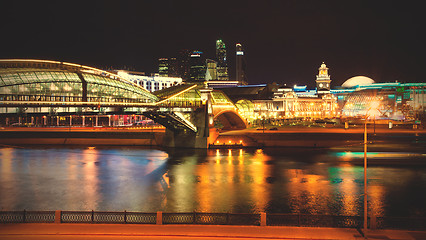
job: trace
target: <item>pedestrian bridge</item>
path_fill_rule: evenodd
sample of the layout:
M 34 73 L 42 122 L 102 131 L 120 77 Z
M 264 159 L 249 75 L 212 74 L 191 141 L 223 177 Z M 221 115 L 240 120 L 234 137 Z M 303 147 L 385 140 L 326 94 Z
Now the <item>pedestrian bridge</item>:
M 7 125 L 10 119 L 18 117 L 52 118 L 71 115 L 100 117 L 115 114 L 127 115 L 131 114 L 144 115 L 163 125 L 169 130 L 175 132 L 192 132 L 197 134 L 219 125 L 225 129 L 242 129 L 246 127 L 246 121 L 238 112 L 237 108 L 229 98 L 221 91 L 206 88 L 203 83 L 178 85 L 152 93 L 137 85 L 111 72 L 77 64 L 53 61 L 20 59 L 0 60 L 0 125 Z M 203 135 L 209 135 L 204 132 Z

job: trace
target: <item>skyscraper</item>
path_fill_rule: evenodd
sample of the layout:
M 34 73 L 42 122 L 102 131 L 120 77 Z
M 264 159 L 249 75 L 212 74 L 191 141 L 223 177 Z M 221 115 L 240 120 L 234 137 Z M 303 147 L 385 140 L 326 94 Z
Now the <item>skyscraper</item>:
M 168 77 L 182 77 L 179 74 L 179 67 L 178 62 L 176 58 L 172 57 L 173 58 L 169 58 L 168 63 Z
M 190 81 L 195 82 L 200 81 L 204 81 L 205 79 L 206 72 L 205 61 L 202 56 L 203 52 L 199 51 L 193 51 L 191 55 L 190 56 Z
M 177 59 L 177 68 L 178 76 L 182 78 L 184 80 L 189 80 L 190 78 L 190 67 L 191 69 L 190 60 L 192 52 L 192 51 L 186 49 L 180 50 Z
M 217 74 L 218 80 L 229 80 L 228 71 L 227 60 L 226 47 L 224 42 L 220 39 L 219 38 L 216 42 L 216 48 L 217 68 Z
M 246 63 L 242 46 L 240 43 L 237 43 L 236 46 L 236 80 L 237 80 L 239 85 L 245 85 L 247 84 L 246 67 Z
M 167 58 L 162 58 L 158 59 L 158 71 L 160 76 L 168 77 L 169 71 L 169 59 Z
M 158 69 L 159 76 L 166 77 L 180 77 L 178 70 L 178 63 L 176 58 L 160 58 L 158 61 L 159 68 Z

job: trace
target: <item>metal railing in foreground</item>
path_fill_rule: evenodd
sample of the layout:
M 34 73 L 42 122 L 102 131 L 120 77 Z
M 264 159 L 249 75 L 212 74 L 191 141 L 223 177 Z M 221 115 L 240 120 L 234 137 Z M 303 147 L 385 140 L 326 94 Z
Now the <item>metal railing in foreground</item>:
M 29 211 L 23 210 L 25 211 L 0 211 L 0 223 L 51 223 L 55 222 L 55 211 Z
M 260 225 L 260 214 L 248 214 L 222 213 L 202 213 L 193 212 L 189 213 L 162 213 L 162 224 L 193 224 L 216 225 Z
M 157 213 L 152 213 L 130 212 L 125 211 L 123 212 L 106 212 L 84 211 L 61 211 L 60 218 L 60 223 L 110 223 L 133 224 L 131 223 L 138 224 L 156 224 L 156 219 Z
M 87 223 L 94 224 L 98 223 L 117 224 L 191 224 L 214 225 L 242 225 L 265 226 L 289 226 L 312 227 L 353 228 L 362 228 L 364 219 L 360 216 L 311 215 L 307 214 L 272 214 L 262 213 L 258 214 L 234 213 L 215 213 L 193 212 L 174 213 L 160 212 L 153 213 L 133 212 L 77 211 L 27 211 L 0 211 L 0 224 L 5 223 Z M 414 217 L 373 217 L 368 220 L 369 229 L 393 229 L 416 230 L 426 230 L 426 218 Z

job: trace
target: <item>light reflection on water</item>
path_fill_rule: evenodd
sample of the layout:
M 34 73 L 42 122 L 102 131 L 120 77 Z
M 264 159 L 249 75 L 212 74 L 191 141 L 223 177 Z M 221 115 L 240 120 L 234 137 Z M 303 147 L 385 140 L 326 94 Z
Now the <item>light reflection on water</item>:
M 306 149 L 257 149 L 177 150 L 167 151 L 151 149 L 133 148 L 1 148 L 0 153 L 0 209 L 5 210 L 78 210 L 133 211 L 154 212 L 158 211 L 175 212 L 250 212 L 330 214 L 347 215 L 361 215 L 363 210 L 363 167 L 353 163 L 357 158 L 357 153 L 329 153 Z M 426 186 L 426 165 L 407 166 L 395 165 L 385 167 L 383 163 L 368 167 L 368 179 L 369 209 L 378 216 L 425 216 Z M 383 162 L 393 154 L 399 159 L 403 153 L 384 153 L 381 158 Z

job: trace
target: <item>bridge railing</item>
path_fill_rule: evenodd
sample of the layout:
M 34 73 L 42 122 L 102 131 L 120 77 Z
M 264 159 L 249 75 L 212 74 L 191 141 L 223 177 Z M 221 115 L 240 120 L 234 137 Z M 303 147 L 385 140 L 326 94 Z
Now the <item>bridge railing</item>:
M 19 223 L 82 223 L 125 224 L 189 224 L 212 225 L 241 225 L 264 226 L 290 226 L 313 227 L 352 228 L 362 228 L 363 224 L 363 216 L 358 216 L 315 215 L 305 214 L 296 214 L 236 213 L 216 213 L 194 212 L 182 212 L 178 213 L 166 212 L 147 213 L 141 212 L 126 212 L 84 211 L 27 211 L 0 211 L 0 224 Z M 426 218 L 414 217 L 373 217 L 368 217 L 368 224 L 370 229 L 394 229 L 417 230 L 426 230 Z

